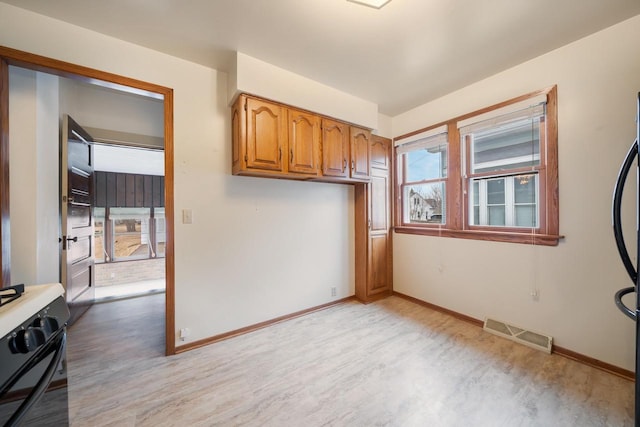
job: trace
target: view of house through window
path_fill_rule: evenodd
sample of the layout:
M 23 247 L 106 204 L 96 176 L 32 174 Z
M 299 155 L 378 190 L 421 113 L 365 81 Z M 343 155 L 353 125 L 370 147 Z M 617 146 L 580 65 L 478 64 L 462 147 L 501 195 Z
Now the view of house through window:
M 398 161 L 398 171 L 401 176 L 403 200 L 402 211 L 403 222 L 409 224 L 445 224 L 447 165 L 447 134 L 445 132 L 434 135 L 419 135 L 413 138 L 411 142 L 406 143 L 397 149 Z

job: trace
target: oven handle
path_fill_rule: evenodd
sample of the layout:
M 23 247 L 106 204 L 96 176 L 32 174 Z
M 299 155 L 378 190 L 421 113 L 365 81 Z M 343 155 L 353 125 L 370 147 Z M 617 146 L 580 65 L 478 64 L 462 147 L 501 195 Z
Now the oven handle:
M 0 390 L 0 398 L 2 398 L 25 374 L 37 365 L 56 349 L 55 347 L 58 342 L 58 337 L 67 329 L 60 329 L 53 334 L 51 338 L 46 344 L 35 351 L 34 355 L 3 384 Z
M 61 334 L 53 340 L 51 348 L 56 347 L 54 356 L 47 367 L 43 375 L 17 410 L 6 423 L 4 427 L 11 427 L 18 426 L 23 418 L 30 409 L 42 396 L 46 391 L 50 383 L 63 356 L 66 345 L 66 328 L 63 328 Z M 49 353 L 50 351 L 45 352 Z

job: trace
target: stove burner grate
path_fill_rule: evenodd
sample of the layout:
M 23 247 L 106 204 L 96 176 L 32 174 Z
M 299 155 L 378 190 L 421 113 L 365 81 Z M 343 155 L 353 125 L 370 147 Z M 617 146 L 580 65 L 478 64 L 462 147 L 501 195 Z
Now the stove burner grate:
M 18 285 L 8 286 L 0 289 L 0 306 L 5 305 L 15 300 L 21 296 L 24 292 L 24 284 L 20 284 Z

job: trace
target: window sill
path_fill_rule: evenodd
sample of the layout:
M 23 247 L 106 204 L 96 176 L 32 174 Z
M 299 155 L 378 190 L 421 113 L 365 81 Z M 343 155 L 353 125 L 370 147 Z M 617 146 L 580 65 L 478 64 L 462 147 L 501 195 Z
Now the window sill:
M 538 234 L 528 233 L 495 231 L 473 230 L 456 230 L 441 228 L 423 227 L 397 226 L 393 228 L 396 233 L 458 238 L 466 239 L 525 244 L 547 246 L 557 246 L 559 242 L 565 236 L 557 235 Z

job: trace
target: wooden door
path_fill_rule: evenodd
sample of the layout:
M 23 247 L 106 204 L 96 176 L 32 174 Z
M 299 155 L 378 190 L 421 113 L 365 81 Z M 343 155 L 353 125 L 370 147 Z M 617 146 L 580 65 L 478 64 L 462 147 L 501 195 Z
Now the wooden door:
M 278 104 L 247 97 L 247 134 L 246 161 L 248 169 L 255 169 L 275 171 L 284 171 L 282 158 L 283 154 L 283 145 L 287 138 L 286 115 L 286 109 Z
M 94 180 L 93 161 L 93 148 L 91 136 L 68 115 L 64 115 L 61 136 L 61 213 L 62 247 L 61 265 L 62 279 L 71 313 L 69 324 L 73 323 L 77 318 L 93 304 L 95 298 L 94 267 L 94 225 L 92 208 Z
M 371 134 L 369 130 L 359 128 L 351 126 L 350 131 L 350 139 L 351 167 L 350 176 L 355 179 L 368 180 L 370 176 L 370 164 Z
M 320 118 L 316 115 L 292 109 L 288 109 L 288 125 L 289 135 L 288 139 L 289 151 L 289 156 L 288 171 L 291 173 L 297 173 L 313 175 L 319 175 L 319 169 L 320 133 Z
M 349 147 L 349 128 L 346 124 L 328 119 L 322 119 L 322 157 L 323 161 L 322 170 L 323 175 L 335 177 L 349 177 L 348 167 Z

